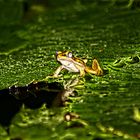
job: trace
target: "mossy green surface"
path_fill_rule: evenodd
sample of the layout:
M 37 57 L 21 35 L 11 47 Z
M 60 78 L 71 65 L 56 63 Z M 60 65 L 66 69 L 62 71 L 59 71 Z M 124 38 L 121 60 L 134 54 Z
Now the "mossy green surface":
M 22 22 L 15 25 L 1 25 L 0 42 L 0 89 L 8 88 L 13 85 L 23 86 L 34 80 L 43 80 L 47 76 L 53 74 L 55 70 L 59 65 L 55 59 L 55 52 L 58 50 L 71 50 L 77 57 L 86 58 L 89 60 L 87 65 L 91 65 L 92 60 L 94 57 L 98 59 L 103 69 L 107 70 L 107 73 L 101 77 L 86 75 L 84 79 L 84 85 L 82 89 L 77 88 L 75 89 L 78 94 L 78 97 L 73 97 L 72 102 L 68 107 L 56 109 L 48 109 L 44 107 L 34 110 L 22 107 L 19 113 L 14 117 L 10 126 L 10 137 L 5 133 L 4 129 L 0 127 L 1 130 L 0 139 L 19 138 L 25 140 L 33 140 L 38 139 L 43 140 L 47 139 L 64 140 L 77 140 L 75 139 L 86 140 L 100 139 L 107 140 L 117 140 L 124 139 L 125 134 L 132 135 L 127 139 L 137 139 L 134 137 L 140 135 L 140 131 L 139 122 L 135 121 L 135 117 L 134 108 L 140 108 L 140 62 L 134 63 L 135 64 L 128 63 L 122 67 L 110 67 L 115 60 L 127 58 L 131 56 L 140 56 L 140 17 L 140 11 L 121 8 L 116 7 L 108 8 L 108 5 L 100 6 L 94 3 L 84 5 L 77 2 L 63 7 L 58 7 L 55 9 L 47 9 L 44 13 L 37 15 L 30 21 L 23 20 Z M 88 125 L 83 125 L 80 127 L 68 127 L 69 124 L 62 119 L 66 111 L 71 111 L 79 114 L 81 121 Z M 65 77 L 73 74 L 67 72 L 61 72 Z M 107 130 L 102 131 L 98 124 L 102 124 Z M 120 136 L 114 134 L 118 130 L 124 133 Z M 109 131 L 110 126 L 114 128 L 114 131 Z

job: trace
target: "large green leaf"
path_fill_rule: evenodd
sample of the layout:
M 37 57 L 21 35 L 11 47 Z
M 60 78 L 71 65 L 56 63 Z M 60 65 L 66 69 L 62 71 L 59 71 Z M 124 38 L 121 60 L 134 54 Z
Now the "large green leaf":
M 74 89 L 77 94 L 77 97 L 71 97 L 71 101 L 68 106 L 61 108 L 54 108 L 48 109 L 44 104 L 39 108 L 33 109 L 20 104 L 21 102 L 12 95 L 12 103 L 15 103 L 19 105 L 12 118 L 9 126 L 10 130 L 10 135 L 7 135 L 5 126 L 0 127 L 0 139 L 16 138 L 28 140 L 43 139 L 41 140 L 50 139 L 93 139 L 124 139 L 125 137 L 129 139 L 136 139 L 140 134 L 139 120 L 140 118 L 139 112 L 140 106 L 140 70 L 139 72 L 140 65 L 139 61 L 132 63 L 128 60 L 131 56 L 139 59 L 140 49 L 139 41 L 140 33 L 140 17 L 139 19 L 140 11 L 138 10 L 133 10 L 115 7 L 114 8 L 108 7 L 110 5 L 100 6 L 95 3 L 86 3 L 86 6 L 77 1 L 69 6 L 46 10 L 35 16 L 32 12 L 33 17 L 30 20 L 25 18 L 22 23 L 17 23 L 10 25 L 6 24 L 0 26 L 1 31 L 0 36 L 0 87 L 1 91 L 0 94 L 9 94 L 9 87 L 15 85 L 22 87 L 28 84 L 34 80 L 41 81 L 48 76 L 53 74 L 56 69 L 60 64 L 57 63 L 55 59 L 55 52 L 58 50 L 72 50 L 75 55 L 79 57 L 88 59 L 88 65 L 91 65 L 92 58 L 96 57 L 105 71 L 105 75 L 101 77 L 94 76 L 87 74 L 82 80 L 83 84 L 81 88 L 76 88 Z M 66 72 L 62 72 L 63 77 L 56 79 L 48 79 L 48 82 L 57 82 L 65 85 L 73 74 Z M 67 111 L 74 112 L 78 114 L 81 117 L 71 122 L 64 121 L 64 115 Z M 10 105 L 7 98 L 5 106 L 1 107 L 2 111 Z M 117 62 L 123 62 L 123 65 L 113 65 Z M 122 61 L 113 62 L 119 59 Z

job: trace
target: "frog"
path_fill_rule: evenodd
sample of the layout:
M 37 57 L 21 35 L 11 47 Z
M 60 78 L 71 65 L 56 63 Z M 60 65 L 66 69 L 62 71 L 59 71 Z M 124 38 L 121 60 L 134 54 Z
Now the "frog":
M 75 57 L 71 51 L 57 51 L 56 54 L 56 60 L 62 65 L 58 67 L 54 73 L 53 77 L 54 75 L 54 77 L 58 77 L 60 72 L 64 69 L 68 70 L 68 71 L 76 73 L 80 73 L 81 78 L 82 77 L 85 76 L 86 73 L 88 73 L 99 76 L 103 75 L 103 71 L 100 66 L 98 61 L 96 61 L 98 60 L 94 58 L 92 63 L 92 67 L 87 66 L 87 60 L 85 59 L 81 59 L 77 57 Z

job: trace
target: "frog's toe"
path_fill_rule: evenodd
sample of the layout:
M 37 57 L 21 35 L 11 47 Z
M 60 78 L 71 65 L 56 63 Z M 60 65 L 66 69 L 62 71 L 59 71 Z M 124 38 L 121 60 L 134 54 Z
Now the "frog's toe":
M 55 74 L 51 77 L 53 78 L 57 78 L 62 77 L 62 74 L 58 75 L 55 75 Z

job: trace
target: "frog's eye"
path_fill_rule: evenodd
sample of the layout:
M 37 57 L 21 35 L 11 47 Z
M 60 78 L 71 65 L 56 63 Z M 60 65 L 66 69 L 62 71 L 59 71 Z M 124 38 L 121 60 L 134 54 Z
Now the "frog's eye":
M 70 58 L 72 58 L 72 52 L 70 52 L 66 55 Z

